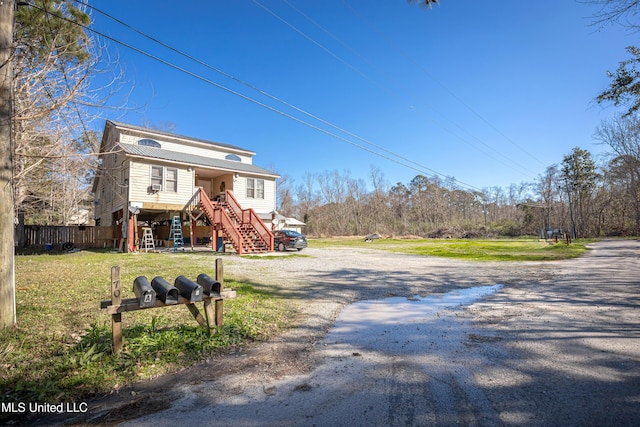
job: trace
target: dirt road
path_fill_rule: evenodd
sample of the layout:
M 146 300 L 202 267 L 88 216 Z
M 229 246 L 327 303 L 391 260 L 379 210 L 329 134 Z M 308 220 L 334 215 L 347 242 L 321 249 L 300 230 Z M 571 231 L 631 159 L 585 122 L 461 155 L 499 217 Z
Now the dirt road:
M 275 260 L 225 259 L 225 272 L 303 302 L 306 319 L 303 324 L 271 342 L 215 360 L 179 374 L 123 390 L 119 396 L 91 403 L 92 422 L 106 425 L 146 426 L 204 425 L 227 426 L 367 426 L 516 425 L 563 426 L 640 425 L 640 244 L 636 241 L 607 241 L 596 244 L 581 259 L 549 263 L 474 263 L 362 250 L 304 250 L 311 258 L 283 258 Z M 85 416 L 78 423 L 91 421 Z

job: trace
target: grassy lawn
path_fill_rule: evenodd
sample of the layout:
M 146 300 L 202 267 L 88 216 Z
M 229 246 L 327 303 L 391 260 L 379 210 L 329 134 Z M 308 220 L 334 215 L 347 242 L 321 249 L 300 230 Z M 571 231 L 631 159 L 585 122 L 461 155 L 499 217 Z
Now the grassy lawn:
M 16 276 L 18 329 L 0 332 L 0 391 L 3 401 L 48 402 L 67 402 L 110 391 L 136 380 L 152 378 L 181 368 L 235 346 L 241 346 L 251 341 L 265 340 L 289 326 L 296 317 L 296 304 L 255 289 L 248 283 L 236 282 L 225 276 L 225 287 L 237 289 L 238 299 L 225 301 L 225 324 L 215 333 L 209 334 L 199 326 L 184 305 L 123 313 L 124 351 L 116 356 L 111 353 L 111 318 L 100 306 L 100 301 L 110 298 L 110 267 L 121 266 L 123 298 L 133 298 L 132 283 L 137 276 L 144 275 L 150 280 L 158 274 L 171 282 L 180 274 L 193 280 L 202 272 L 214 277 L 216 253 L 121 254 L 117 253 L 84 251 L 75 253 L 27 255 L 16 256 Z M 455 240 L 382 239 L 367 243 L 360 239 L 312 239 L 311 247 L 337 247 L 372 248 L 396 252 L 480 261 L 541 261 L 573 258 L 585 251 L 585 241 L 568 245 L 562 243 L 553 245 L 533 239 Z M 223 255 L 226 264 L 233 262 L 233 257 Z M 297 258 L 306 254 L 291 254 Z
M 586 249 L 585 245 L 592 240 L 582 240 L 568 245 L 564 243 L 553 244 L 535 239 L 488 239 L 484 240 L 464 239 L 380 239 L 365 243 L 363 238 L 356 239 L 350 238 L 328 239 L 315 239 L 309 244 L 314 247 L 353 247 L 377 249 L 410 254 L 445 257 L 474 261 L 549 261 L 574 258 L 583 253 Z
M 16 298 L 18 326 L 16 330 L 0 332 L 0 391 L 3 401 L 46 402 L 67 402 L 106 392 L 136 380 L 150 378 L 179 369 L 228 348 L 257 340 L 264 340 L 288 326 L 295 317 L 295 307 L 291 303 L 254 289 L 250 284 L 237 282 L 225 277 L 225 288 L 237 289 L 238 299 L 225 301 L 225 324 L 215 333 L 209 334 L 198 325 L 184 305 L 180 305 L 123 313 L 124 351 L 118 355 L 111 354 L 111 316 L 100 308 L 100 301 L 110 299 L 110 270 L 115 264 L 121 267 L 121 286 L 124 298 L 133 298 L 132 283 L 137 276 L 144 275 L 150 280 L 159 275 L 171 282 L 180 274 L 194 280 L 200 272 L 215 277 L 215 253 L 126 254 L 83 251 L 75 253 L 16 256 Z M 233 262 L 231 257 L 223 257 L 225 263 Z M 196 304 L 204 316 L 202 304 Z

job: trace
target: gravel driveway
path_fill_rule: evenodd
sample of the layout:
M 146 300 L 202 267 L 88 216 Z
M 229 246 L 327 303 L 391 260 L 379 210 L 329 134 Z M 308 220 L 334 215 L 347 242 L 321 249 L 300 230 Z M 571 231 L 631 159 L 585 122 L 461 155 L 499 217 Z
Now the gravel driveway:
M 636 241 L 605 241 L 596 244 L 580 259 L 546 263 L 475 263 L 368 250 L 307 248 L 303 253 L 311 258 L 289 257 L 270 259 L 225 258 L 225 273 L 299 301 L 306 317 L 300 326 L 273 340 L 208 362 L 178 374 L 135 386 L 92 406 L 95 422 L 111 425 L 144 426 L 206 425 L 227 426 L 365 426 L 492 425 L 563 426 L 640 425 L 640 298 L 639 294 L 640 244 Z M 456 289 L 486 289 L 485 295 L 459 303 L 436 305 L 412 312 L 422 297 L 454 297 Z M 355 324 L 364 312 L 375 320 L 367 325 Z M 392 309 L 390 317 L 380 313 Z

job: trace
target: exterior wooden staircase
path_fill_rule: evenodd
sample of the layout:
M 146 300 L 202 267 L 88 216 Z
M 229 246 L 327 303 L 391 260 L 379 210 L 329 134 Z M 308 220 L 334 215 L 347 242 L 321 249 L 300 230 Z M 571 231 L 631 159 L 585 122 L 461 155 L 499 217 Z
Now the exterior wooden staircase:
M 221 231 L 225 239 L 229 241 L 238 254 L 261 253 L 274 251 L 274 236 L 265 224 L 258 216 L 253 209 L 242 209 L 230 190 L 226 190 L 225 201 L 211 201 L 204 191 L 200 187 L 185 207 L 185 211 L 201 210 L 209 221 L 214 231 Z

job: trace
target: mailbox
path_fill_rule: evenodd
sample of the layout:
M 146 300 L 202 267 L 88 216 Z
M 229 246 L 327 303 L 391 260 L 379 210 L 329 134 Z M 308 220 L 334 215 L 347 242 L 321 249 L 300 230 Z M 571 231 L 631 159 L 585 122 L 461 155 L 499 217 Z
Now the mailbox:
M 169 305 L 173 304 L 177 304 L 178 300 L 179 293 L 177 288 L 173 286 L 167 281 L 163 277 L 157 276 L 152 280 L 151 284 L 152 288 L 156 291 L 157 298 L 165 304 Z
M 209 296 L 213 298 L 219 298 L 221 290 L 221 285 L 218 281 L 203 273 L 197 277 L 197 283 L 202 286 L 204 294 Z
M 195 302 L 202 301 L 203 297 L 203 287 L 200 285 L 190 280 L 183 276 L 178 276 L 175 280 L 175 286 L 178 290 L 181 296 L 187 299 L 192 303 Z
M 133 285 L 133 290 L 136 297 L 138 299 L 140 308 L 154 307 L 156 302 L 156 292 L 153 288 L 149 283 L 147 277 L 143 276 L 139 276 L 134 280 Z

